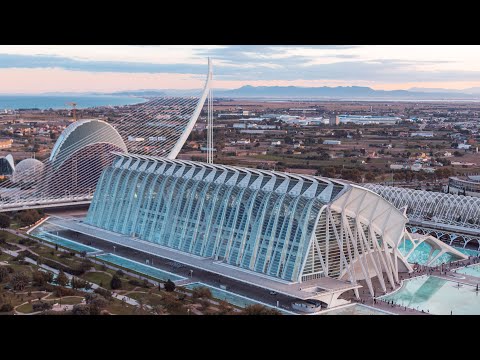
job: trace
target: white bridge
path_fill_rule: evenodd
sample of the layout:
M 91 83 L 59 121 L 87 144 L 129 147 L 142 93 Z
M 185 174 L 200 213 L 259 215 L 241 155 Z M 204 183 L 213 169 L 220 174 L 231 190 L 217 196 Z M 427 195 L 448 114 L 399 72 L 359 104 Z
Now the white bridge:
M 115 156 L 111 152 L 133 153 L 137 155 L 152 155 L 175 159 L 189 136 L 203 108 L 208 95 L 211 94 L 212 66 L 209 59 L 208 64 L 208 72 L 203 90 L 199 90 L 196 96 L 169 96 L 153 98 L 143 104 L 130 106 L 129 111 L 119 119 L 112 122 L 107 122 L 97 119 L 83 119 L 69 125 L 57 140 L 49 158 L 42 162 L 32 159 L 28 159 L 29 166 L 18 166 L 9 179 L 0 184 L 0 212 L 12 211 L 36 208 L 45 208 L 89 204 L 93 197 L 100 174 L 105 168 L 111 164 Z M 209 136 L 210 148 L 213 140 L 211 133 L 212 128 L 211 123 L 212 101 L 210 95 L 208 105 Z M 209 154 L 208 162 L 212 161 Z

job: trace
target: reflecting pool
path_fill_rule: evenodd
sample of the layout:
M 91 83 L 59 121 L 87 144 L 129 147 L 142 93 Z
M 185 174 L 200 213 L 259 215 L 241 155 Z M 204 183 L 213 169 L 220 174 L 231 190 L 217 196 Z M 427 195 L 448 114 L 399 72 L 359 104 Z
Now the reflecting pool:
M 386 301 L 394 301 L 394 303 L 434 314 L 443 315 L 450 315 L 451 311 L 455 315 L 480 315 L 480 294 L 475 291 L 475 287 L 463 284 L 459 287 L 457 282 L 446 280 L 438 277 L 425 275 L 420 277 L 404 281 L 401 289 L 393 293 L 379 298 Z
M 431 246 L 427 243 L 423 241 L 407 259 L 409 263 L 417 263 L 421 265 L 425 265 L 428 261 L 431 248 Z M 456 260 L 452 255 L 446 253 L 441 256 L 432 263 L 431 266 L 437 266 L 441 264 Z M 409 241 L 404 241 L 400 244 L 399 249 L 402 255 L 406 255 L 411 249 L 414 245 Z M 480 253 L 478 251 L 456 247 L 453 247 L 457 250 L 469 256 L 476 256 Z M 435 250 L 430 258 L 434 258 L 439 252 L 439 250 Z
M 480 278 L 480 264 L 475 264 L 477 265 L 473 265 L 462 268 L 456 269 L 456 273 L 458 273 L 472 276 Z
M 250 305 L 259 304 L 269 307 L 274 308 L 279 311 L 286 314 L 294 314 L 279 308 L 277 308 L 267 304 L 259 302 L 237 294 L 218 288 L 200 282 L 197 282 L 186 285 L 185 284 L 185 288 L 192 290 L 196 288 L 202 287 L 206 287 L 210 290 L 212 295 L 215 299 L 222 300 L 234 305 L 242 308 L 246 307 Z
M 169 279 L 172 281 L 187 279 L 186 278 L 148 265 L 122 257 L 112 254 L 104 254 L 96 256 L 96 260 L 97 259 L 103 260 L 113 264 L 118 265 L 126 269 L 134 270 L 135 272 L 150 276 L 156 279 L 160 280 L 165 281 Z
M 80 252 L 84 251 L 88 253 L 99 251 L 99 249 L 89 246 L 70 240 L 64 238 L 54 234 L 44 231 L 39 231 L 31 234 L 36 237 L 44 240 L 50 243 L 56 244 L 65 248 Z

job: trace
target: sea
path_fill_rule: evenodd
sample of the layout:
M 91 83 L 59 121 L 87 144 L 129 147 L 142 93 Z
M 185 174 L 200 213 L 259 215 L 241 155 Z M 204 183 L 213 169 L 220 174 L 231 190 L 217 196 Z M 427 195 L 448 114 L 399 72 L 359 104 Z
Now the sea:
M 76 103 L 78 109 L 87 108 L 109 106 L 120 106 L 136 104 L 145 102 L 147 99 L 132 96 L 108 95 L 22 95 L 0 95 L 0 111 L 9 110 L 32 109 L 38 109 L 42 110 L 53 109 L 68 109 L 72 107 L 67 104 L 72 102 Z

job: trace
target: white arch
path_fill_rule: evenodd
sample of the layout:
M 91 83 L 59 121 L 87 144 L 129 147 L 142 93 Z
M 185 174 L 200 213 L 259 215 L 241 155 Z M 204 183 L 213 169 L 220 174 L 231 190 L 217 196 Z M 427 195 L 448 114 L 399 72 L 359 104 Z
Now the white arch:
M 122 138 L 113 126 L 101 120 L 95 119 L 87 119 L 74 122 L 66 128 L 56 142 L 51 154 L 49 160 L 54 167 L 58 168 L 72 155 L 76 152 L 90 145 L 101 143 L 105 143 L 114 145 L 125 152 L 127 152 L 127 148 Z M 92 136 L 92 135 L 100 134 L 97 136 Z M 83 140 L 88 139 L 87 142 Z

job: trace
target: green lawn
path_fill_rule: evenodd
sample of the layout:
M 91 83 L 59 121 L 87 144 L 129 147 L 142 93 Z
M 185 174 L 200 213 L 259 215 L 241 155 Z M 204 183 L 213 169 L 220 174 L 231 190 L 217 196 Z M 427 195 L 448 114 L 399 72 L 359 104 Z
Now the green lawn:
M 133 306 L 128 304 L 124 304 L 119 300 L 115 300 L 111 302 L 110 302 L 106 309 L 107 310 L 111 313 L 117 315 L 129 315 L 142 314 L 146 314 L 146 312 L 142 312 L 137 308 Z
M 111 276 L 105 273 L 101 272 L 89 272 L 81 276 L 82 280 L 83 279 L 99 285 L 107 289 L 111 289 L 110 287 L 110 283 L 112 278 Z
M 10 261 L 12 258 L 13 257 L 3 252 L 2 253 L 0 256 L 0 261 Z
M 33 303 L 27 303 L 23 305 L 18 307 L 16 310 L 19 312 L 24 313 L 29 313 L 33 312 Z
M 70 297 L 65 297 L 61 298 L 61 304 L 64 305 L 73 305 L 81 303 L 83 299 L 83 297 L 77 296 L 68 296 Z M 60 303 L 60 299 L 55 299 L 57 300 L 51 300 L 54 301 L 56 303 Z
M 154 294 L 151 294 L 139 292 L 132 292 L 127 295 L 127 296 L 136 300 L 142 299 L 144 303 L 144 304 L 153 305 L 153 306 L 162 304 L 162 297 Z
M 18 243 L 18 241 L 22 238 L 18 236 L 9 232 L 4 230 L 0 230 L 0 234 L 6 234 L 3 236 L 6 236 L 6 240 L 7 242 Z

